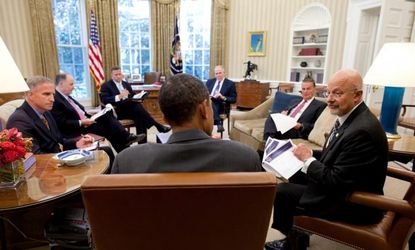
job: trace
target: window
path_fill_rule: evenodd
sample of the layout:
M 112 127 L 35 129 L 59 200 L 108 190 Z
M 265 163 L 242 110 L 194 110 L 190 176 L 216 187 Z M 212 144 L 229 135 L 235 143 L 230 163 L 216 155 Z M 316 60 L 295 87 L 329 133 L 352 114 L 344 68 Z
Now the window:
M 148 0 L 119 0 L 118 3 L 119 27 L 120 31 L 120 39 L 121 67 L 124 74 L 139 74 L 140 76 L 147 72 L 151 71 L 151 58 L 150 19 L 150 4 Z
M 85 1 L 75 0 L 52 0 L 53 13 L 57 47 L 59 64 L 60 70 L 69 73 L 74 76 L 75 83 L 75 87 L 72 93 L 73 96 L 78 99 L 83 100 L 90 98 L 90 89 L 88 68 L 87 61 L 87 39 L 86 35 L 85 12 L 83 2 Z
M 184 62 L 184 72 L 195 76 L 202 80 L 207 80 L 209 77 L 210 53 L 210 38 L 211 16 L 211 0 L 181 0 L 180 13 L 180 19 L 179 32 L 181 40 L 181 45 Z

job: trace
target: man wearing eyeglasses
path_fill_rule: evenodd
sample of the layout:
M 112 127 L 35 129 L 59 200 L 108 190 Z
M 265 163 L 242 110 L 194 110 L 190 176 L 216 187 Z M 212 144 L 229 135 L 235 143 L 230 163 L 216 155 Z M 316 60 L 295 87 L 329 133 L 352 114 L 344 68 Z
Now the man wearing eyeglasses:
M 289 116 L 297 120 L 296 126 L 283 134 L 279 131 L 277 129 L 278 124 L 275 124 L 271 117 L 272 116 L 268 116 L 264 126 L 264 140 L 266 141 L 269 137 L 279 139 L 283 139 L 300 138 L 307 139 L 310 133 L 314 126 L 315 122 L 326 107 L 326 103 L 325 103 L 314 98 L 315 94 L 315 81 L 311 78 L 305 78 L 302 83 L 301 88 L 301 94 L 303 99 L 298 101 L 281 113 Z
M 304 168 L 296 174 L 304 176 L 306 181 L 302 183 L 284 183 L 278 184 L 274 205 L 274 211 L 272 228 L 276 229 L 283 233 L 287 238 L 266 243 L 265 248 L 269 250 L 280 249 L 290 249 L 290 245 L 293 239 L 293 233 L 292 228 L 294 215 L 304 214 L 328 219 L 345 221 L 349 223 L 368 224 L 379 222 L 383 215 L 383 211 L 347 202 L 347 198 L 353 191 L 361 191 L 382 194 L 386 175 L 388 146 L 385 134 L 378 120 L 370 111 L 362 99 L 362 78 L 357 71 L 348 69 L 339 71 L 333 75 L 328 84 L 327 103 L 331 113 L 337 116 L 336 124 L 326 141 L 322 151 L 313 151 L 301 143 L 292 151 L 298 159 L 304 162 Z M 306 244 L 303 240 L 302 244 Z

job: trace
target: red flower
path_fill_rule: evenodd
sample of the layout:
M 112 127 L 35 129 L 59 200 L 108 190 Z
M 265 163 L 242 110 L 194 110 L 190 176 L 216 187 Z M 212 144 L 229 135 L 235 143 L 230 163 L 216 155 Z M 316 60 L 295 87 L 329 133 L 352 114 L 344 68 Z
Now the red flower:
M 10 150 L 3 153 L 4 158 L 4 162 L 6 163 L 10 163 L 16 160 L 21 158 L 21 155 L 20 157 L 17 151 L 15 151 Z
M 20 146 L 16 146 L 15 150 L 19 156 L 19 158 L 22 157 L 24 157 L 26 153 L 26 149 L 24 147 Z
M 9 139 L 13 138 L 18 137 L 19 133 L 17 129 L 15 128 L 11 128 L 10 130 L 9 128 L 7 135 L 6 134 L 7 139 Z M 21 132 L 20 135 L 21 137 Z
M 4 151 L 12 150 L 15 149 L 16 145 L 12 142 L 8 141 L 4 141 L 0 143 L 0 148 Z

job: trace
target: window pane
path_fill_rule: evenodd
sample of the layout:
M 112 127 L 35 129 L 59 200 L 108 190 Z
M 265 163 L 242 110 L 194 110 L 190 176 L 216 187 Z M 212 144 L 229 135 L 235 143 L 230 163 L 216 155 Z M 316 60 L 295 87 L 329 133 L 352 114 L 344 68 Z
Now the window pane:
M 87 40 L 85 18 L 83 9 L 84 7 L 84 1 L 78 0 L 52 0 L 52 5 L 57 47 L 58 52 L 59 66 L 61 71 L 74 75 L 75 87 L 71 95 L 80 100 L 90 98 L 91 94 L 90 93 L 89 72 L 87 69 L 88 65 L 86 53 L 87 53 Z
M 150 5 L 149 0 L 122 0 L 118 2 L 118 7 L 119 25 L 121 33 L 120 34 L 121 60 L 121 66 L 125 73 L 126 68 L 133 73 L 142 75 L 143 72 L 150 71 L 151 51 L 150 16 Z M 130 42 L 126 41 L 129 36 Z
M 209 54 L 210 46 L 211 1 L 212 0 L 181 0 L 180 13 L 180 26 L 179 26 L 182 45 L 182 52 L 184 60 L 184 69 L 185 73 L 193 74 L 202 80 L 207 80 L 209 76 L 210 52 Z

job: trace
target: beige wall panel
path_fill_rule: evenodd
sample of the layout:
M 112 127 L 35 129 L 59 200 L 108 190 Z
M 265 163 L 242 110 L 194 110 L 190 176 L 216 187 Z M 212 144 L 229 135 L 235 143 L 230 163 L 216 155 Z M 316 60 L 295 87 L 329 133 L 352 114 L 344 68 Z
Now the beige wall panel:
M 0 15 L 0 35 L 3 39 L 15 61 L 23 76 L 26 77 L 33 75 L 35 71 L 35 63 L 31 21 L 30 14 L 29 5 L 27 0 L 1 0 Z
M 228 57 L 228 77 L 237 79 L 242 78 L 245 72 L 246 67 L 243 63 L 249 60 L 258 65 L 258 71 L 255 72 L 257 79 L 261 80 L 284 81 L 288 80 L 288 71 L 292 37 L 292 23 L 296 14 L 305 6 L 311 3 L 321 3 L 329 9 L 332 20 L 330 31 L 330 37 L 328 49 L 327 68 L 326 74 L 330 75 L 334 72 L 341 68 L 345 34 L 348 0 L 322 0 L 318 1 L 308 0 L 258 0 L 254 2 L 247 0 L 230 0 L 229 17 L 230 32 L 228 43 L 229 52 Z M 248 43 L 248 31 L 267 31 L 266 50 L 266 55 L 263 57 L 247 57 Z

